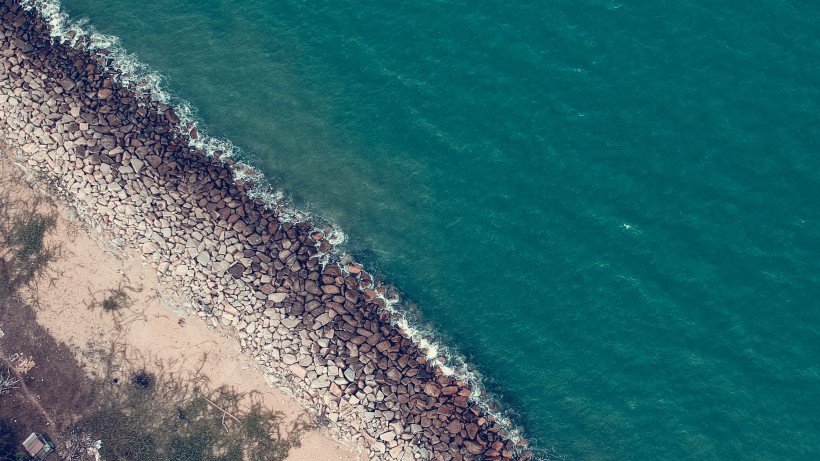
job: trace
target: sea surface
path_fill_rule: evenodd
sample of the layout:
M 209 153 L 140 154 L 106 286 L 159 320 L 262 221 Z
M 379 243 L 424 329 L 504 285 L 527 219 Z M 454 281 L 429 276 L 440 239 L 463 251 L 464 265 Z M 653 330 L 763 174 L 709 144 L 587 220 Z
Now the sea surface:
M 542 456 L 576 460 L 820 460 L 820 2 L 794 0 L 699 0 L 383 1 L 377 2 L 277 0 L 62 0 L 64 11 L 100 32 L 119 37 L 121 46 L 163 77 L 163 87 L 194 108 L 202 130 L 232 143 L 299 207 L 341 227 L 349 237 L 342 248 L 399 287 L 421 325 L 476 367 L 486 386 Z

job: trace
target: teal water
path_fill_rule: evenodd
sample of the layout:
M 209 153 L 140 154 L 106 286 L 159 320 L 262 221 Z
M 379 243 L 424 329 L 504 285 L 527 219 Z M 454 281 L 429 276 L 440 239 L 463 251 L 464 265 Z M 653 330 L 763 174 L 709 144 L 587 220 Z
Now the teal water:
M 540 451 L 568 459 L 615 460 L 820 459 L 820 79 L 820 4 L 800 1 L 628 1 L 416 2 L 63 0 L 72 18 L 86 17 L 98 31 L 120 37 L 124 47 L 166 78 L 166 87 L 198 109 L 198 117 L 209 133 L 230 139 L 301 206 L 338 223 L 350 237 L 345 248 L 396 283 L 438 333 L 472 362 Z

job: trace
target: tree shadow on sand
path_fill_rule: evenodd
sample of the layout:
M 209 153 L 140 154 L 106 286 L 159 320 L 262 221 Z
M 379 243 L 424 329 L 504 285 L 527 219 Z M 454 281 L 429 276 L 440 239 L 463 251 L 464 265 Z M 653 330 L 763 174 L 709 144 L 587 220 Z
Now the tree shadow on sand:
M 286 424 L 282 413 L 269 410 L 262 403 L 258 395 L 238 392 L 227 387 L 211 388 L 205 378 L 198 374 L 193 376 L 172 370 L 173 364 L 146 360 L 126 354 L 111 354 L 99 381 L 100 385 L 97 403 L 88 416 L 77 424 L 82 432 L 103 440 L 101 454 L 104 459 L 136 461 L 146 460 L 217 461 L 285 460 L 290 449 L 299 445 L 299 439 L 303 432 L 313 428 L 305 419 Z
M 0 180 L 0 190 L 4 191 L 0 196 L 0 295 L 8 295 L 20 288 L 38 280 L 45 275 L 48 264 L 59 256 L 60 245 L 47 243 L 46 237 L 56 226 L 56 215 L 51 207 L 45 205 L 45 200 L 39 196 L 31 199 L 20 198 L 19 194 L 14 194 L 14 189 L 18 188 L 22 178 L 12 176 L 3 176 Z

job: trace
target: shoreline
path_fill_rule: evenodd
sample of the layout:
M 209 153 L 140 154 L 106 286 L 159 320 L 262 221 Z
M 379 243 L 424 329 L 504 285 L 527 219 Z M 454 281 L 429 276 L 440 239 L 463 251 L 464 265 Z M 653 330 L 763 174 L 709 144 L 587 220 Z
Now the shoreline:
M 470 398 L 475 389 L 432 365 L 426 351 L 394 325 L 396 318 L 388 311 L 387 292 L 358 263 L 344 266 L 323 260 L 333 247 L 324 232 L 306 223 L 285 220 L 286 205 L 271 210 L 263 199 L 250 197 L 255 185 L 247 179 L 239 179 L 231 157 L 208 156 L 190 143 L 198 134 L 183 127 L 174 109 L 122 85 L 109 70 L 109 58 L 85 50 L 83 37 L 73 46 L 52 42 L 48 25 L 41 17 L 22 9 L 17 1 L 2 3 L 4 35 L 0 100 L 0 125 L 15 157 L 42 183 L 51 184 L 63 202 L 73 205 L 94 230 L 124 248 L 136 249 L 181 298 L 188 300 L 185 310 L 214 328 L 233 329 L 241 346 L 267 374 L 270 381 L 291 388 L 295 397 L 327 419 L 335 436 L 370 452 L 370 459 L 530 459 L 531 453 Z

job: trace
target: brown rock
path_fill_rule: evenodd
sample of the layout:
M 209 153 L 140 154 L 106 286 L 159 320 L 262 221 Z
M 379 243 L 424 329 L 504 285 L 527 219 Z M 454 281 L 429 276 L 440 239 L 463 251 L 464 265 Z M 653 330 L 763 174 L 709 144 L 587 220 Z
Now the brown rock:
M 241 263 L 236 263 L 228 269 L 228 273 L 229 273 L 236 278 L 240 278 L 243 274 L 246 269 L 246 267 Z
M 349 301 L 354 304 L 358 301 L 359 297 L 359 293 L 357 290 L 349 289 L 345 291 L 345 298 Z
M 107 88 L 103 88 L 98 91 L 97 96 L 101 99 L 106 99 L 112 96 L 113 95 L 113 91 L 111 89 Z
M 146 159 L 150 165 L 154 168 L 157 168 L 162 162 L 162 158 L 156 155 L 147 155 Z
M 339 287 L 335 285 L 323 285 L 321 289 L 324 293 L 331 294 L 339 294 L 341 291 Z
M 424 392 L 428 395 L 435 398 L 439 397 L 441 394 L 441 387 L 436 383 L 431 381 L 424 384 Z
M 106 135 L 107 136 L 103 136 L 100 140 L 100 145 L 101 145 L 106 149 L 110 151 L 116 147 L 117 147 L 116 138 L 115 140 L 114 136 Z
M 72 79 L 68 78 L 65 78 L 60 80 L 60 86 L 66 91 L 70 91 L 75 87 L 75 83 Z
M 387 370 L 386 374 L 387 378 L 393 381 L 398 381 L 400 380 L 402 376 L 400 372 L 394 368 L 391 368 Z
M 325 275 L 329 275 L 334 277 L 337 276 L 341 275 L 341 270 L 338 265 L 333 264 L 329 264 L 331 265 L 326 266 L 324 273 Z
M 464 441 L 464 445 L 468 452 L 469 453 L 474 455 L 478 455 L 483 453 L 484 452 L 484 448 L 480 445 L 477 443 L 470 441 Z
M 459 390 L 458 386 L 453 385 L 451 386 L 447 386 L 443 388 L 442 389 L 442 394 L 447 395 L 452 395 L 456 394 Z
M 307 292 L 316 295 L 320 295 L 324 293 L 322 291 L 315 282 L 311 280 L 307 280 L 309 281 L 305 282 L 304 288 Z
M 349 273 L 352 274 L 357 274 L 361 273 L 362 269 L 361 265 L 355 264 L 349 264 L 347 268 Z
M 463 428 L 463 426 L 461 422 L 457 420 L 452 420 L 446 427 L 446 428 L 449 432 L 453 434 L 457 434 L 460 433 Z
M 24 52 L 30 52 L 34 49 L 32 45 L 26 41 L 18 38 L 14 40 L 15 45 L 19 48 Z
M 478 426 L 473 423 L 469 423 L 471 424 L 467 424 L 466 428 L 469 438 L 474 439 L 475 439 L 476 435 L 478 431 Z
M 178 117 L 175 113 L 173 109 L 169 108 L 165 113 L 166 119 L 173 124 L 178 124 L 180 123 L 180 119 Z

